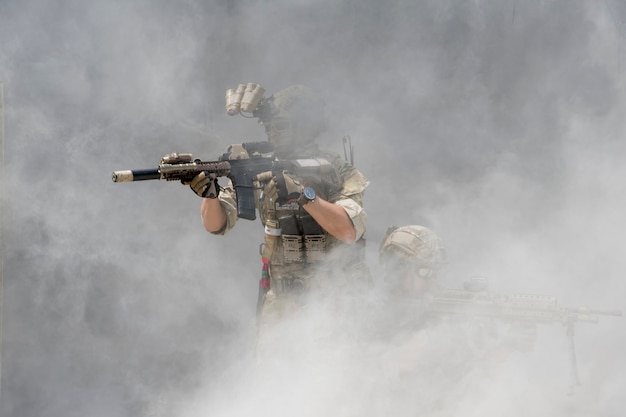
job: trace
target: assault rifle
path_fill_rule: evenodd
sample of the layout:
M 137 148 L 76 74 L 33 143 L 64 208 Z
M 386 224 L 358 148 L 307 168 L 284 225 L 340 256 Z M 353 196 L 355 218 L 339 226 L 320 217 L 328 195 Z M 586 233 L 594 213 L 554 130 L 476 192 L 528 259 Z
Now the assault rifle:
M 513 294 L 507 295 L 488 291 L 486 280 L 479 278 L 475 278 L 466 282 L 463 289 L 444 289 L 436 292 L 428 301 L 426 309 L 428 313 L 436 315 L 460 315 L 468 317 L 489 317 L 533 324 L 560 323 L 564 325 L 570 341 L 570 356 L 572 368 L 572 387 L 580 384 L 577 368 L 574 340 L 574 325 L 578 322 L 595 323 L 599 322 L 599 316 L 622 316 L 622 312 L 617 310 L 597 310 L 586 307 L 570 308 L 558 306 L 556 297 L 550 295 L 528 294 Z
M 216 161 L 203 161 L 196 159 L 189 153 L 174 153 L 165 155 L 156 169 L 126 170 L 113 172 L 112 177 L 113 182 L 129 182 L 151 180 L 159 180 L 188 182 L 201 172 L 211 173 L 219 177 L 227 177 L 231 180 L 237 196 L 237 211 L 238 217 L 250 220 L 256 219 L 254 194 L 255 186 L 255 175 L 267 171 L 287 171 L 302 178 L 312 178 L 335 187 L 339 184 L 339 176 L 331 163 L 325 159 L 311 159 L 277 160 L 273 153 L 273 145 L 269 142 L 250 142 L 230 146 L 226 152 Z

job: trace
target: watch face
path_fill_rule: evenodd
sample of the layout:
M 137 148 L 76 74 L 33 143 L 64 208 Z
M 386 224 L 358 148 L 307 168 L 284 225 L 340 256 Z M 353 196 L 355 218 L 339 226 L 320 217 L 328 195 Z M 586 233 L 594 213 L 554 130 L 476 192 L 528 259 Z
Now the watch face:
M 306 187 L 303 189 L 303 193 L 306 199 L 309 200 L 313 200 L 316 198 L 316 194 L 314 189 L 310 187 Z

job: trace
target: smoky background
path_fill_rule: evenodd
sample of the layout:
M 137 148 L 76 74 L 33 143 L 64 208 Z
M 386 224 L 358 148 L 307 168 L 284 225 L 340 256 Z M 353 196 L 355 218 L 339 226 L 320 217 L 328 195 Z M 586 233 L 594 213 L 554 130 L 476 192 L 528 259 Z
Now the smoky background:
M 240 415 L 247 412 L 269 415 L 365 414 L 368 399 L 350 381 L 376 379 L 376 374 L 351 366 L 353 358 L 340 355 L 312 361 L 328 378 L 316 381 L 309 369 L 255 369 L 250 351 L 254 343 L 256 294 L 261 265 L 257 250 L 263 233 L 260 223 L 243 221 L 225 238 L 210 236 L 201 227 L 198 198 L 186 187 L 157 181 L 116 185 L 109 179 L 113 170 L 151 168 L 168 152 L 190 152 L 204 160 L 215 159 L 232 143 L 265 139 L 255 120 L 228 117 L 223 109 L 225 90 L 247 82 L 261 83 L 269 94 L 297 82 L 314 88 L 326 101 L 331 127 L 322 144 L 342 154 L 341 137 L 350 134 L 355 148 L 355 165 L 372 181 L 366 192 L 368 261 L 378 282 L 377 247 L 388 225 L 421 224 L 434 229 L 447 245 L 449 261 L 441 280 L 444 285 L 459 286 L 470 276 L 487 276 L 494 291 L 554 294 L 562 305 L 625 310 L 624 207 L 624 26 L 626 7 L 621 1 L 334 1 L 14 1 L 0 1 L 0 80 L 4 85 L 5 137 L 2 194 L 3 240 L 2 331 L 0 413 L 4 416 L 83 416 Z M 581 386 L 576 396 L 565 396 L 569 370 L 566 332 L 558 326 L 541 326 L 533 351 L 513 357 L 470 395 L 449 391 L 457 415 L 617 415 L 624 406 L 626 336 L 622 318 L 603 317 L 599 324 L 577 326 L 576 340 Z M 426 374 L 414 391 L 433 392 L 435 386 Z M 406 410 L 400 401 L 384 411 L 401 416 Z

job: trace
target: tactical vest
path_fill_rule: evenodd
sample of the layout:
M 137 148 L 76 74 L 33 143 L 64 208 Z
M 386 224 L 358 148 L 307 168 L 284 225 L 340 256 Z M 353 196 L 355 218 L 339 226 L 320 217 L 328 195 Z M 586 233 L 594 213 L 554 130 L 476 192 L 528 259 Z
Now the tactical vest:
M 261 247 L 261 254 L 269 263 L 270 287 L 276 295 L 302 293 L 312 289 L 333 291 L 339 287 L 360 287 L 369 286 L 371 279 L 365 260 L 365 239 L 363 238 L 351 245 L 345 244 L 325 231 L 297 202 L 282 204 L 264 201 L 264 197 L 259 189 L 256 196 L 257 206 L 265 231 L 265 239 Z M 307 185 L 314 188 L 318 196 L 327 201 L 332 201 L 332 197 L 342 185 L 308 181 Z

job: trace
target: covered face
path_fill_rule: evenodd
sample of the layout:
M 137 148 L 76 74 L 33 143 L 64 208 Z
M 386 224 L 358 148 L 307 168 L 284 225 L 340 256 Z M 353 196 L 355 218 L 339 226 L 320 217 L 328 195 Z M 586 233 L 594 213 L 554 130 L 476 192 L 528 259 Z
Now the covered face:
M 307 87 L 300 85 L 294 85 L 279 91 L 263 101 L 254 114 L 265 128 L 268 139 L 274 146 L 274 150 L 278 156 L 290 156 L 314 147 L 314 141 L 327 127 L 324 102 Z

